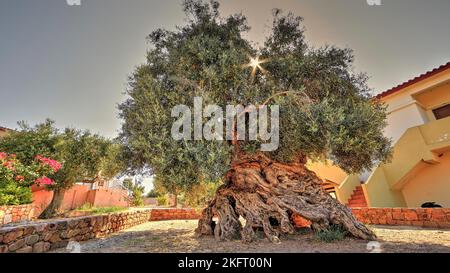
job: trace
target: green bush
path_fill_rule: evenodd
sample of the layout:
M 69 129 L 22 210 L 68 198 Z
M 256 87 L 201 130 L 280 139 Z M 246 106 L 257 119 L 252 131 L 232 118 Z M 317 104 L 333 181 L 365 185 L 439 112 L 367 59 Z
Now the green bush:
M 0 206 L 7 205 L 15 205 L 28 204 L 32 202 L 32 193 L 30 187 L 23 187 L 15 183 L 11 183 L 8 181 L 0 181 Z
M 168 200 L 166 196 L 161 196 L 157 197 L 157 200 L 158 206 L 164 206 L 168 205 Z
M 128 189 L 131 193 L 131 205 L 136 207 L 143 206 L 144 204 L 143 195 L 145 188 L 142 186 L 135 183 L 134 183 L 132 179 L 126 178 L 123 182 L 124 187 Z
M 341 226 L 337 225 L 331 225 L 329 229 L 321 231 L 315 232 L 315 236 L 316 240 L 329 243 L 329 242 L 340 241 L 344 239 L 347 234 L 347 233 Z
M 133 196 L 132 202 L 132 206 L 136 207 L 140 207 L 144 205 L 144 201 L 141 195 L 135 195 L 137 196 Z

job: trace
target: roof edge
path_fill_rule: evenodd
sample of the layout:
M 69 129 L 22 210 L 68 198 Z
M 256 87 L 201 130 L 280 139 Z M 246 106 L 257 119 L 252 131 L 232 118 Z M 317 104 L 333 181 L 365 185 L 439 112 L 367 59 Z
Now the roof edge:
M 5 127 L 0 126 L 0 130 L 5 131 L 14 131 L 12 129 Z
M 399 91 L 417 83 L 428 78 L 444 71 L 448 69 L 450 69 L 450 62 L 447 63 L 439 67 L 427 72 L 420 75 L 410 80 L 405 82 L 385 91 L 378 94 L 379 95 L 377 95 L 373 97 L 379 99 L 386 97 L 395 93 Z

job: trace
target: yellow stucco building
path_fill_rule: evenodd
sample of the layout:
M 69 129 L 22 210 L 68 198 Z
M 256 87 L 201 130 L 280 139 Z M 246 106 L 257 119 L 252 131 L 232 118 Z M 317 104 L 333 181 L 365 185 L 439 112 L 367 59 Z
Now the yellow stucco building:
M 392 161 L 374 168 L 371 172 L 357 175 L 347 175 L 338 168 L 319 164 L 312 164 L 311 168 L 315 171 L 325 180 L 335 182 L 335 193 L 337 198 L 345 204 L 375 207 L 419 207 L 426 202 L 434 202 L 444 207 L 450 207 L 450 62 L 380 94 L 374 99 L 378 99 L 387 104 L 388 108 L 388 125 L 385 130 L 385 135 L 392 139 L 394 151 Z M 362 203 L 358 199 L 364 199 Z M 356 202 L 351 200 L 357 198 Z

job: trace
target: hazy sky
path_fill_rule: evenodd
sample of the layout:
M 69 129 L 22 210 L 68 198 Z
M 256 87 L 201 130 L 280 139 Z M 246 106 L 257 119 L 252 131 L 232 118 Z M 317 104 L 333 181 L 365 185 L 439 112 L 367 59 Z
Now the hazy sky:
M 117 104 L 124 100 L 123 93 L 127 78 L 135 66 L 143 62 L 147 46 L 145 38 L 155 28 L 170 28 L 183 23 L 184 19 L 180 6 L 181 0 L 81 0 L 81 6 L 68 6 L 65 0 L 0 0 L 0 126 L 15 128 L 17 120 L 27 120 L 31 125 L 48 117 L 56 120 L 59 127 L 71 126 L 89 129 L 110 137 L 115 137 L 120 126 L 116 108 Z M 315 45 L 333 44 L 354 49 L 356 57 L 355 71 L 367 72 L 371 78 L 370 86 L 378 93 L 428 70 L 450 61 L 450 0 L 382 0 L 383 6 L 370 6 L 363 0 L 223 0 L 221 10 L 223 15 L 242 11 L 247 17 L 252 30 L 247 37 L 257 42 L 263 41 L 271 23 L 271 10 L 276 7 L 291 11 L 304 17 L 308 40 Z

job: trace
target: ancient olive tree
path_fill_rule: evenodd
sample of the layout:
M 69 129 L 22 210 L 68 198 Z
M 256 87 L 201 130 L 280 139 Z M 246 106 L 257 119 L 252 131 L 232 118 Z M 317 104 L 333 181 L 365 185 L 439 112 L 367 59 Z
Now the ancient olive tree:
M 55 128 L 53 121 L 48 120 L 33 127 L 31 127 L 24 123 L 20 123 L 20 130 L 14 131 L 4 138 L 0 139 L 0 151 L 16 154 L 17 158 L 26 164 L 29 164 L 35 160 L 36 156 L 45 156 L 59 161 L 63 166 L 55 173 L 49 177 L 56 183 L 45 186 L 54 193 L 51 202 L 44 210 L 39 217 L 45 219 L 53 217 L 57 213 L 61 206 L 64 197 L 65 191 L 73 186 L 76 182 L 83 182 L 92 183 L 100 179 L 109 179 L 115 176 L 124 170 L 124 164 L 119 159 L 122 153 L 122 146 L 119 144 L 98 135 L 85 131 L 69 128 L 62 130 Z
M 351 50 L 332 47 L 313 48 L 306 43 L 301 18 L 275 9 L 272 30 L 262 47 L 257 49 L 243 35 L 249 28 L 243 15 L 233 15 L 225 18 L 219 17 L 218 2 L 185 1 L 183 6 L 188 18 L 187 24 L 174 31 L 156 30 L 149 35 L 148 39 L 152 47 L 148 51 L 146 63 L 138 66 L 130 78 L 127 93 L 130 97 L 119 106 L 121 117 L 124 121 L 121 135 L 131 169 L 149 168 L 170 187 L 187 189 L 201 182 L 222 179 L 223 184 L 218 189 L 214 198 L 203 212 L 196 232 L 201 235 L 214 235 L 220 239 L 240 238 L 250 242 L 260 227 L 271 241 L 279 242 L 279 234 L 293 232 L 292 214 L 297 214 L 311 221 L 313 230 L 326 230 L 333 225 L 339 225 L 354 237 L 372 239 L 374 234 L 355 219 L 350 210 L 325 192 L 317 175 L 304 167 L 307 160 L 329 160 L 349 173 L 358 173 L 386 160 L 390 153 L 390 141 L 382 135 L 386 116 L 384 106 L 371 98 L 365 75 L 352 73 L 353 56 Z M 268 139 L 250 137 L 250 116 L 259 111 L 260 117 L 278 112 L 279 146 L 275 149 L 261 149 Z M 173 108 L 182 105 L 195 112 L 195 100 L 203 99 L 203 104 L 213 104 L 223 109 L 230 105 L 241 105 L 246 107 L 231 117 L 204 116 L 199 120 L 187 114 L 173 117 Z M 180 118 L 194 125 L 183 129 L 184 139 L 173 138 L 173 126 Z M 217 135 L 214 141 L 192 137 L 199 132 L 199 128 Z M 224 126 L 232 138 L 227 138 L 220 128 L 208 125 L 212 121 Z M 249 132 L 244 137 L 237 124 L 241 117 Z M 269 120 L 267 124 L 274 125 L 277 120 Z M 217 222 L 213 221 L 213 216 L 219 217 Z M 240 217 L 246 220 L 241 223 Z

